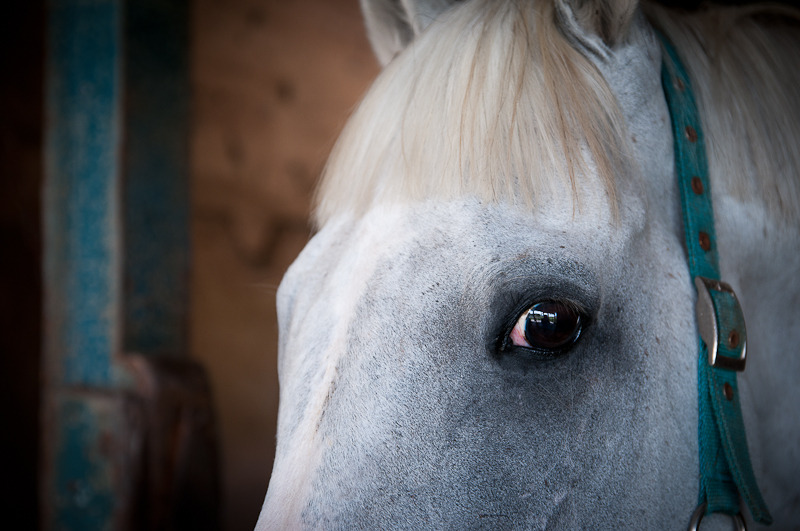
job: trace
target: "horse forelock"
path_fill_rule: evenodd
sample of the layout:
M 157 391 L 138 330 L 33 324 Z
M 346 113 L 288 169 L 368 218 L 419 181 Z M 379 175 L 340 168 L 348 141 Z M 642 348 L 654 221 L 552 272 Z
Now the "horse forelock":
M 316 222 L 320 225 L 339 212 L 362 213 L 376 203 L 472 196 L 484 201 L 511 203 L 535 208 L 550 197 L 568 195 L 579 208 L 589 177 L 607 196 L 611 211 L 616 211 L 616 182 L 631 169 L 632 152 L 617 101 L 597 68 L 562 36 L 555 19 L 553 2 L 498 2 L 474 0 L 453 7 L 387 66 L 348 122 L 327 163 L 317 195 Z M 800 100 L 793 92 L 800 83 L 796 54 L 797 41 L 790 31 L 775 31 L 774 25 L 763 25 L 752 8 L 713 10 L 681 17 L 647 4 L 646 15 L 674 41 L 688 65 L 704 121 L 713 182 L 719 182 L 725 193 L 747 200 L 759 199 L 775 216 L 794 221 L 800 213 L 800 147 L 786 140 L 800 135 Z M 798 13 L 782 7 L 779 12 L 797 20 Z
M 457 6 L 429 27 L 418 40 L 392 61 L 376 81 L 345 128 L 327 164 L 317 198 L 317 221 L 320 225 L 338 212 L 362 212 L 375 203 L 471 196 L 489 202 L 507 202 L 533 207 L 554 194 L 572 196 L 579 206 L 582 193 L 581 176 L 591 175 L 607 194 L 612 211 L 615 207 L 615 179 L 623 172 L 629 158 L 622 119 L 615 98 L 595 66 L 572 47 L 557 27 L 552 2 L 494 2 L 477 0 Z

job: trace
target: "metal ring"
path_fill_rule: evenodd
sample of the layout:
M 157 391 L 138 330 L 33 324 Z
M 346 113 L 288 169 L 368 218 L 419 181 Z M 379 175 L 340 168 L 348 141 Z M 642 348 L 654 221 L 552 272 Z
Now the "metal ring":
M 707 502 L 703 502 L 696 508 L 691 517 L 688 528 L 688 531 L 697 531 L 700 523 L 705 514 L 707 506 Z M 741 513 L 736 513 L 738 514 L 730 515 L 733 521 L 735 531 L 747 531 L 746 525 Z

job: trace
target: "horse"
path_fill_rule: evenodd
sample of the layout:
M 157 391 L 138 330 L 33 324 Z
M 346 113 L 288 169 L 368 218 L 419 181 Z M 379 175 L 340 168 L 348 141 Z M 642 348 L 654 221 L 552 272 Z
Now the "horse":
M 686 68 L 702 125 L 721 279 L 735 292 L 747 325 L 747 366 L 725 397 L 740 404 L 752 472 L 778 530 L 800 523 L 800 325 L 800 149 L 800 60 L 797 15 L 788 8 L 710 8 L 685 13 L 637 0 L 363 0 L 367 33 L 383 69 L 342 131 L 322 175 L 315 212 L 317 232 L 287 272 L 278 290 L 280 403 L 275 464 L 256 529 L 332 528 L 537 529 L 677 529 L 706 507 L 700 494 L 699 368 L 706 365 L 695 310 L 698 292 L 689 269 L 675 150 L 682 141 L 673 130 L 661 73 L 667 44 L 674 47 Z M 728 529 L 731 514 L 713 513 L 702 519 L 702 529 Z M 763 529 L 747 509 L 733 515 L 737 525 Z

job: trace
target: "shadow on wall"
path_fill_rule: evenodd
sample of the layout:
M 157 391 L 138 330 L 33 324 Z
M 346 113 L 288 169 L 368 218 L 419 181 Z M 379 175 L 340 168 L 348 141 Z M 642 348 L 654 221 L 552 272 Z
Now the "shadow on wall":
M 39 428 L 39 391 L 41 324 L 41 252 L 40 193 L 42 178 L 42 161 L 43 34 L 44 4 L 39 1 L 5 4 L 0 23 L 0 170 L 0 402 L 2 406 L 3 429 L 0 438 L 4 458 L 3 479 L 5 486 L 3 500 L 4 527 L 10 529 L 36 529 L 39 523 L 36 507 Z
M 219 422 L 223 471 L 223 517 L 225 530 L 253 529 L 265 493 L 273 461 L 278 398 L 275 294 L 282 275 L 310 237 L 310 198 L 324 161 L 348 115 L 378 71 L 364 32 L 357 0 L 306 0 L 291 2 L 256 0 L 196 0 L 193 5 L 192 38 L 193 128 L 191 141 L 193 262 L 191 330 L 192 355 L 203 363 L 211 378 Z

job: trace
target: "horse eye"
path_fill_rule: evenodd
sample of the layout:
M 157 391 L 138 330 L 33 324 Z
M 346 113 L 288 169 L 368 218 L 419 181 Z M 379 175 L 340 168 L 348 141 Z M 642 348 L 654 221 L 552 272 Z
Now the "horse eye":
M 520 316 L 509 337 L 513 345 L 541 351 L 557 351 L 566 349 L 577 340 L 582 330 L 583 322 L 581 313 L 575 306 L 565 302 L 553 301 L 543 301 L 535 304 L 527 311 Z

